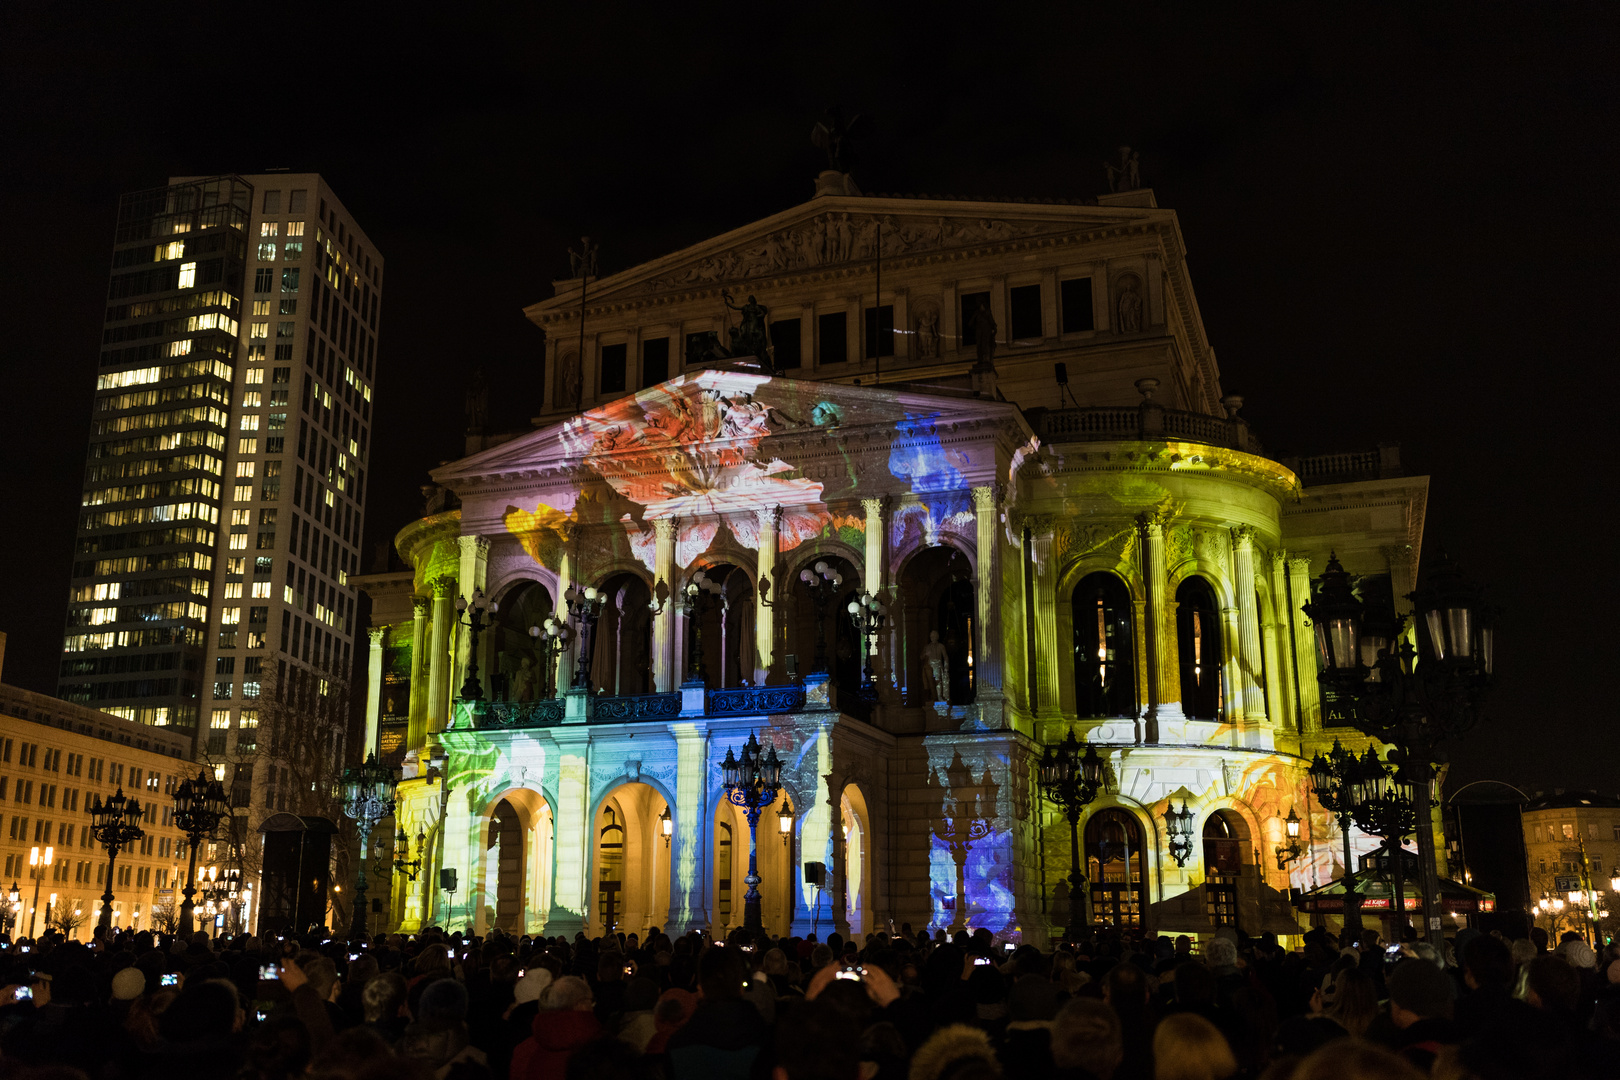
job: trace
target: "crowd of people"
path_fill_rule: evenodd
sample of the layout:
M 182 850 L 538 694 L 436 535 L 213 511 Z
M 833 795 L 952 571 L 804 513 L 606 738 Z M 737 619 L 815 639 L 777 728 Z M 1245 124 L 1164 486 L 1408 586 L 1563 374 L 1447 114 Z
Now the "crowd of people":
M 596 939 L 424 933 L 348 941 L 325 936 L 220 938 L 117 932 L 81 944 L 50 933 L 37 941 L 5 942 L 0 1000 L 0 1080 L 789 1080 L 1218 1080 L 1229 1077 L 1298 1080 L 1435 1077 L 1447 1080 L 1579 1080 L 1620 1075 L 1620 950 L 1610 945 L 1600 956 L 1575 934 L 1553 946 L 1542 933 L 1518 941 L 1465 929 L 1440 952 L 1425 942 L 1387 946 L 1371 931 L 1355 941 L 1316 928 L 1293 950 L 1225 928 L 1202 940 L 1103 930 L 1050 951 L 998 940 L 988 931 L 916 934 L 906 925 L 856 941 L 815 936 L 616 934 Z

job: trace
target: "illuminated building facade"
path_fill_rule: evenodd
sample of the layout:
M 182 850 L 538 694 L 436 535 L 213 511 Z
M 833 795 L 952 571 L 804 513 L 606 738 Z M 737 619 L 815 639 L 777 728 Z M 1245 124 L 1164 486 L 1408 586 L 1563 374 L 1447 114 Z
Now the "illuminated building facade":
M 1312 633 L 1300 610 L 1332 551 L 1390 609 L 1414 584 L 1428 481 L 1401 475 L 1393 447 L 1286 462 L 1267 457 L 1223 384 L 1198 314 L 1177 219 L 1143 189 L 1076 205 L 856 196 L 840 174 L 825 174 L 812 202 L 608 278 L 565 281 L 527 313 L 546 333 L 547 399 L 530 433 L 469 438 L 469 457 L 437 468 L 428 511 L 395 540 L 409 570 L 360 579 L 374 600 L 368 733 L 404 763 L 398 830 L 425 864 L 417 879 L 396 878 L 392 919 L 407 928 L 447 919 L 548 933 L 741 924 L 748 862 L 748 824 L 724 796 L 719 765 L 754 732 L 782 759 L 785 800 L 762 817 L 757 845 L 765 926 L 778 931 L 969 925 L 1040 941 L 1067 922 L 1068 824 L 1034 782 L 1041 753 L 1073 731 L 1104 755 L 1106 780 L 1079 822 L 1094 919 L 1173 932 L 1207 932 L 1220 922 L 1298 934 L 1283 889 L 1324 884 L 1341 869 L 1338 826 L 1308 795 L 1308 758 L 1338 737 L 1360 748 L 1366 739 L 1322 725 Z M 500 606 L 476 641 L 455 602 L 480 590 Z M 1192 812 L 1193 843 L 1174 858 L 1165 813 L 1172 801 Z M 563 598 L 588 586 L 603 600 L 588 639 Z M 869 638 L 852 616 L 868 594 L 883 601 L 887 618 Z M 1302 818 L 1301 856 L 1278 868 L 1289 811 Z M 771 354 L 764 368 L 716 357 L 726 342 Z M 546 619 L 576 628 L 559 650 L 547 647 Z M 456 870 L 457 893 L 441 891 L 439 870 Z
M 1614 892 L 1610 881 L 1620 876 L 1620 798 L 1592 791 L 1559 790 L 1535 793 L 1524 806 L 1521 815 L 1532 916 L 1536 924 L 1548 930 L 1555 942 L 1560 933 L 1573 929 L 1589 938 L 1594 920 L 1602 930 L 1606 943 L 1620 924 L 1620 895 Z M 1582 893 L 1597 893 L 1595 903 Z
M 196 756 L 221 768 L 238 809 L 260 819 L 298 795 L 283 757 L 267 759 L 259 722 L 308 715 L 330 731 L 321 749 L 330 772 L 338 768 L 347 721 L 347 674 L 352 663 L 356 594 L 346 579 L 358 566 L 384 260 L 318 174 L 271 174 L 172 179 L 165 187 L 122 197 L 59 686 L 61 696 L 145 724 L 173 727 L 194 739 Z

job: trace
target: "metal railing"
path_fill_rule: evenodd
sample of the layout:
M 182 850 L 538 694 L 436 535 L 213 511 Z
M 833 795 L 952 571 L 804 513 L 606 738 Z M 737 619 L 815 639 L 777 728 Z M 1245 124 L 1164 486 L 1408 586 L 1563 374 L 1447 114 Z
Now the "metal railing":
M 711 689 L 705 695 L 705 714 L 709 716 L 728 716 L 762 714 L 776 714 L 800 711 L 805 707 L 806 695 L 803 684 Z
M 606 696 L 588 698 L 588 717 L 591 722 L 607 723 L 678 718 L 681 714 L 682 696 L 680 692 L 671 692 L 610 697 Z

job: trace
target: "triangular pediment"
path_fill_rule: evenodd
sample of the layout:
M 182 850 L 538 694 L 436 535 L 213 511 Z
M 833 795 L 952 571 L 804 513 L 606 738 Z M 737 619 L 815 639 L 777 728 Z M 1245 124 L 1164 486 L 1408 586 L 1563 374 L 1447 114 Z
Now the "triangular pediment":
M 1171 220 L 1170 212 L 1156 209 L 1054 204 L 831 196 L 818 198 L 660 258 L 590 282 L 586 298 L 591 307 L 643 299 L 649 295 L 724 287 L 871 265 L 881 233 L 883 261 L 959 256 L 961 252 L 1046 237 L 1069 236 L 1136 225 L 1151 220 Z M 579 308 L 580 290 L 576 285 L 525 309 L 530 318 L 544 321 L 547 316 Z
M 693 371 L 544 426 L 512 440 L 433 470 L 432 479 L 453 489 L 483 478 L 596 473 L 637 462 L 717 455 L 758 460 L 771 448 L 832 439 L 907 439 L 919 432 L 972 425 L 994 428 L 1013 421 L 1017 408 L 1003 402 L 895 387 L 866 387 L 800 380 L 736 370 L 708 369 Z

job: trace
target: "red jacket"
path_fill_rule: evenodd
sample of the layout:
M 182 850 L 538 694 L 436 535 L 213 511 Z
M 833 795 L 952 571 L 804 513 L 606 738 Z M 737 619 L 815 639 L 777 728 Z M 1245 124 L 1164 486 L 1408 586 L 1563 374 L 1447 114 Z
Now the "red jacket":
M 535 1016 L 530 1037 L 518 1045 L 513 1053 L 509 1074 L 510 1080 L 563 1080 L 568 1060 L 577 1049 L 602 1035 L 602 1027 L 591 1010 L 543 1011 Z

